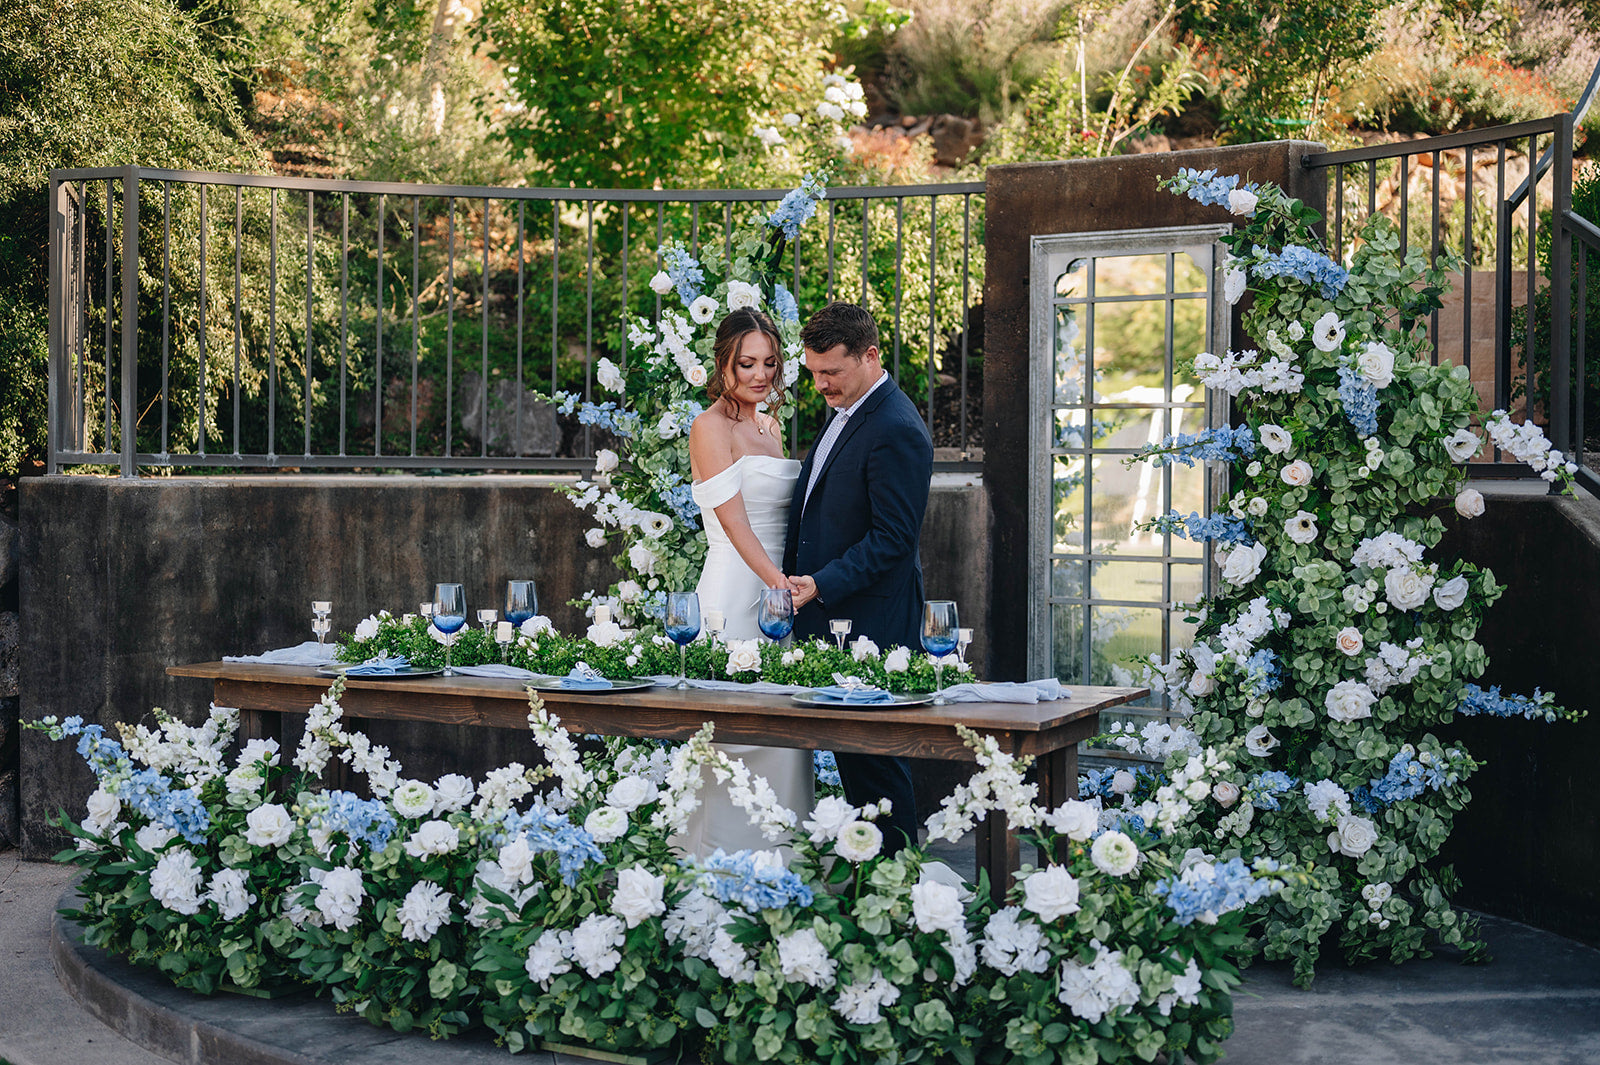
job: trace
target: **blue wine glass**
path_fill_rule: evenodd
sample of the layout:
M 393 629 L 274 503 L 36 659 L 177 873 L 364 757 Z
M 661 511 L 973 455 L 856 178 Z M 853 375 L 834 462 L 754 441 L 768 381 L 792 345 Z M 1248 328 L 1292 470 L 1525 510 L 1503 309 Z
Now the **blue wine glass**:
M 773 642 L 781 641 L 792 632 L 794 621 L 794 610 L 791 590 L 787 588 L 768 588 L 763 590 L 759 606 L 758 623 L 760 630 Z
M 942 659 L 956 649 L 959 633 L 956 602 L 952 601 L 928 600 L 924 605 L 921 639 L 923 649 L 935 658 L 936 690 L 934 705 L 948 705 L 942 690 Z
M 701 632 L 700 604 L 696 592 L 669 592 L 667 596 L 664 623 L 667 636 L 678 645 L 680 654 L 680 675 L 675 690 L 685 690 L 689 688 L 686 677 L 686 648 Z
M 535 582 L 531 580 L 509 580 L 507 584 L 504 617 L 516 627 L 520 628 L 521 624 L 535 616 L 538 608 L 538 602 Z
M 463 586 L 458 583 L 438 583 L 435 590 L 433 626 L 448 636 L 458 633 L 466 624 L 467 614 Z M 451 641 L 447 641 L 445 646 L 447 659 L 444 676 L 456 676 L 451 665 Z

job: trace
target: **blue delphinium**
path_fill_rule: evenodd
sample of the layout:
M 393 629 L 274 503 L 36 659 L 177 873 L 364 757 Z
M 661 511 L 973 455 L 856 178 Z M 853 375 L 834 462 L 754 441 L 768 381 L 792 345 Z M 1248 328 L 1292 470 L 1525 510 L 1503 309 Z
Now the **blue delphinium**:
M 1208 205 L 1229 207 L 1229 193 L 1239 187 L 1240 179 L 1238 175 L 1219 176 L 1215 168 L 1202 171 L 1181 167 L 1171 186 L 1197 202 Z M 1259 186 L 1252 184 L 1244 187 L 1254 192 Z
M 685 305 L 692 303 L 701 293 L 704 281 L 704 273 L 699 263 L 684 249 L 675 245 L 665 245 L 662 250 L 662 268 L 672 280 L 680 298 Z
M 1544 693 L 1536 687 L 1532 697 L 1516 695 L 1503 696 L 1498 685 L 1486 690 L 1475 684 L 1467 684 L 1461 703 L 1456 707 L 1456 712 L 1467 716 L 1484 715 L 1504 717 L 1522 717 L 1532 720 L 1555 722 L 1561 718 L 1561 713 L 1554 703 L 1554 693 Z
M 766 220 L 768 225 L 780 229 L 785 237 L 792 240 L 797 236 L 801 228 L 815 213 L 817 202 L 825 198 L 826 188 L 815 174 L 807 174 L 799 186 L 789 192 Z
M 1352 792 L 1352 798 L 1370 812 L 1375 812 L 1385 806 L 1416 797 L 1428 789 L 1437 790 L 1455 786 L 1462 778 L 1462 762 L 1467 760 L 1463 752 L 1456 748 L 1449 748 L 1441 755 L 1426 751 L 1419 753 L 1411 744 L 1407 744 L 1391 759 L 1384 777 L 1372 778 L 1369 785 L 1360 786 Z
M 1278 810 L 1280 806 L 1279 797 L 1293 790 L 1297 785 L 1296 780 L 1283 771 L 1273 770 L 1258 773 L 1247 782 L 1243 790 L 1243 798 L 1258 810 Z
M 1364 437 L 1374 436 L 1378 431 L 1377 414 L 1378 404 L 1376 387 L 1361 378 L 1349 367 L 1340 367 L 1338 371 L 1340 382 L 1338 394 L 1347 418 L 1358 433 Z
M 698 873 L 697 883 L 701 890 L 711 894 L 721 901 L 750 911 L 781 908 L 789 905 L 808 906 L 813 902 L 813 893 L 797 874 L 781 866 L 756 862 L 752 851 L 742 850 L 729 855 L 719 848 L 698 864 L 685 858 L 684 867 L 694 873 Z
M 96 724 L 85 725 L 80 716 L 72 715 L 58 724 L 46 717 L 46 732 L 53 740 L 78 735 L 77 752 L 85 760 L 101 787 L 116 795 L 118 799 L 153 823 L 159 823 L 179 833 L 186 841 L 196 844 L 203 842 L 210 825 L 210 815 L 195 788 L 174 789 L 165 777 L 153 768 L 136 769 L 121 743 L 105 736 L 103 726 Z
M 796 298 L 783 283 L 779 282 L 775 285 L 771 304 L 781 320 L 786 321 L 799 321 L 799 313 Z
M 1198 919 L 1205 923 L 1213 923 L 1220 915 L 1239 909 L 1275 892 L 1279 885 L 1271 878 L 1258 878 L 1242 860 L 1236 857 L 1212 866 L 1209 877 L 1193 867 L 1185 876 L 1165 878 L 1154 885 L 1155 894 L 1166 899 L 1179 925 L 1188 925 Z M 1276 872 L 1276 866 L 1273 862 L 1270 868 L 1263 868 L 1261 872 Z
M 614 400 L 597 404 L 584 402 L 576 408 L 579 424 L 593 426 L 607 430 L 624 439 L 630 439 L 638 435 L 641 425 L 641 419 L 635 411 L 620 410 Z
M 585 864 L 604 862 L 604 856 L 588 831 L 573 824 L 567 816 L 551 810 L 537 799 L 527 812 L 507 814 L 502 823 L 502 831 L 495 838 L 501 845 L 511 842 L 520 836 L 533 853 L 548 853 L 556 856 L 560 877 L 566 885 L 575 885 Z
M 397 826 L 393 815 L 384 803 L 374 800 L 363 799 L 352 792 L 335 789 L 312 799 L 307 828 L 331 834 L 342 833 L 351 840 L 365 845 L 374 851 L 381 851 L 386 847 Z
M 1281 666 L 1274 652 L 1263 647 L 1254 652 L 1244 664 L 1245 683 L 1256 697 L 1263 697 L 1278 689 L 1281 683 Z
M 1288 276 L 1308 284 L 1316 284 L 1324 299 L 1334 299 L 1348 282 L 1349 272 L 1322 253 L 1301 245 L 1288 245 L 1280 253 L 1274 254 L 1262 246 L 1253 247 L 1251 271 L 1257 279 Z
M 1156 531 L 1169 531 L 1178 536 L 1197 542 L 1216 541 L 1225 544 L 1242 543 L 1248 545 L 1256 543 L 1243 519 L 1219 512 L 1203 517 L 1197 512 L 1191 512 L 1187 518 L 1181 517 L 1175 509 L 1151 522 L 1151 527 Z
M 832 751 L 822 750 L 814 750 L 813 768 L 817 783 L 829 787 L 841 787 L 841 780 L 835 757 Z
M 1253 457 L 1256 452 L 1256 443 L 1252 429 L 1247 425 L 1206 430 L 1195 434 L 1179 434 L 1168 437 L 1159 444 L 1144 448 L 1137 457 L 1148 457 L 1157 467 L 1179 462 L 1192 467 L 1197 460 L 1206 460 L 1230 462 L 1236 459 Z

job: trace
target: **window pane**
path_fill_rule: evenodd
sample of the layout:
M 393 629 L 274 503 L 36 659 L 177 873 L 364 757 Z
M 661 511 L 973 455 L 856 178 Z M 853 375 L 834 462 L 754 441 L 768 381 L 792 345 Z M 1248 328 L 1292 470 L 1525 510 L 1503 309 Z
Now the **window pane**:
M 1087 388 L 1085 363 L 1079 317 L 1082 308 L 1058 307 L 1055 311 L 1055 353 L 1053 366 L 1055 402 L 1062 404 L 1078 404 L 1084 402 Z
M 1174 563 L 1170 565 L 1172 602 L 1192 603 L 1199 599 L 1203 591 L 1202 568 L 1199 564 Z M 1181 619 L 1182 611 L 1175 611 L 1174 616 L 1174 625 Z
M 1110 667 L 1114 662 L 1129 668 L 1129 659 L 1148 660 L 1149 654 L 1161 652 L 1163 611 L 1156 608 L 1090 607 L 1092 656 L 1090 665 L 1091 677 L 1088 683 L 1103 684 L 1110 683 Z
M 1212 248 L 1189 249 L 1186 253 L 1178 253 L 1174 259 L 1174 269 L 1173 292 L 1203 292 L 1207 290 L 1207 280 L 1211 262 Z
M 1092 306 L 1094 355 L 1093 368 L 1104 392 L 1119 391 L 1135 386 L 1164 388 L 1166 360 L 1166 302 L 1158 300 L 1121 303 L 1097 303 Z
M 1196 354 L 1212 349 L 1207 335 L 1206 304 L 1203 300 L 1173 301 L 1173 334 L 1174 384 L 1187 384 L 1193 386 L 1197 396 L 1200 391 L 1200 383 L 1192 371 L 1192 359 Z
M 1163 294 L 1167 291 L 1167 264 L 1169 257 L 1165 252 L 1139 255 L 1095 257 L 1095 298 L 1111 296 Z
M 1054 290 L 1056 298 L 1068 298 L 1085 296 L 1088 259 L 1080 258 L 1069 262 L 1063 272 L 1057 275 Z
M 1085 594 L 1083 578 L 1084 562 L 1068 559 L 1056 558 L 1051 561 L 1051 586 L 1049 592 L 1052 597 L 1082 599 Z
M 1089 443 L 1084 430 L 1087 423 L 1087 411 L 1082 408 L 1058 408 L 1055 412 L 1055 435 L 1051 446 L 1060 449 L 1082 449 Z
M 1175 464 L 1170 467 L 1171 495 L 1166 507 L 1186 517 L 1192 513 L 1208 514 L 1204 499 L 1205 470 L 1201 464 L 1191 467 Z M 1171 552 L 1174 556 L 1199 559 L 1203 550 L 1203 545 L 1187 539 L 1172 536 Z M 1184 427 L 1181 431 L 1192 432 L 1198 428 L 1198 418 L 1196 424 Z M 1174 416 L 1180 413 L 1194 414 L 1199 412 L 1187 412 L 1173 411 Z
M 1163 586 L 1163 562 L 1095 562 L 1091 574 L 1091 598 L 1156 603 L 1164 603 Z
M 1057 457 L 1052 462 L 1052 476 L 1053 484 L 1052 501 L 1053 553 L 1071 553 L 1082 550 L 1084 461 L 1081 457 Z
M 1055 677 L 1067 683 L 1086 683 L 1083 671 L 1083 626 L 1084 606 L 1058 606 L 1052 608 L 1051 614 L 1052 620 L 1051 643 Z

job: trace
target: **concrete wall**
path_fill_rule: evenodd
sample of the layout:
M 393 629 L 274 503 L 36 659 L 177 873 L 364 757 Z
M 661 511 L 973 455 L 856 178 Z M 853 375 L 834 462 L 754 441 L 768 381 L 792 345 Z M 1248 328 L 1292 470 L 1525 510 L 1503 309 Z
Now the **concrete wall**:
M 462 580 L 471 608 L 499 603 L 506 579 L 530 575 L 538 580 L 542 608 L 563 631 L 576 631 L 580 616 L 566 601 L 617 578 L 607 557 L 584 546 L 585 516 L 552 488 L 556 481 L 533 477 L 273 476 L 125 481 L 95 477 L 33 477 L 22 482 L 20 503 L 21 713 L 24 720 L 75 714 L 106 724 L 141 720 L 157 705 L 191 721 L 202 715 L 210 699 L 207 682 L 165 677 L 166 666 L 290 645 L 311 638 L 309 604 L 314 599 L 332 600 L 336 630 L 346 632 L 377 608 L 414 609 L 438 580 Z M 983 491 L 968 479 L 941 478 L 930 501 L 923 542 L 928 594 L 959 601 L 964 624 L 986 634 L 988 519 Z M 31 858 L 52 855 L 65 838 L 45 822 L 61 806 L 80 816 L 92 779 L 72 747 L 28 732 L 21 741 L 21 845 Z M 533 758 L 526 735 L 478 729 L 382 724 L 369 730 L 419 776 Z M 982 635 L 972 652 L 981 663 L 988 644 Z

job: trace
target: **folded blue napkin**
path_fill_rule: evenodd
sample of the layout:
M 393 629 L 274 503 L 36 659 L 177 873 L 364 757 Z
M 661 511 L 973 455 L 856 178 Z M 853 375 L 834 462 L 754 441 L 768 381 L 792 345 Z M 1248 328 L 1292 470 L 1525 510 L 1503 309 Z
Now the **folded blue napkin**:
M 346 668 L 343 672 L 348 676 L 393 675 L 410 671 L 410 664 L 406 658 L 400 657 L 373 661 Z
M 893 694 L 881 688 L 831 685 L 814 690 L 815 697 L 823 701 L 836 701 L 849 704 L 878 704 L 895 702 Z
M 600 690 L 612 688 L 613 684 L 584 662 L 578 662 L 569 674 L 561 679 L 561 688 L 573 690 Z

